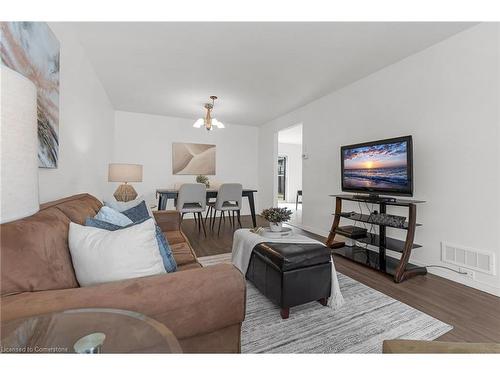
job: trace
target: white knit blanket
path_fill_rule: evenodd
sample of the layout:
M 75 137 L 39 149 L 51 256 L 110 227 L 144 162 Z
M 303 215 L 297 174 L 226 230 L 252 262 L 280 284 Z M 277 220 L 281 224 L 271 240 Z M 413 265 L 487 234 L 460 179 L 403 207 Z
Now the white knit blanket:
M 324 245 L 320 242 L 302 235 L 294 234 L 281 238 L 269 238 L 253 233 L 248 229 L 238 229 L 234 234 L 232 250 L 232 262 L 245 276 L 247 271 L 249 264 L 252 251 L 256 245 L 266 242 L 279 243 L 288 243 L 309 244 L 314 243 Z M 332 257 L 331 262 L 332 277 L 331 278 L 331 294 L 328 302 L 328 306 L 335 310 L 344 304 L 344 300 L 340 290 L 334 263 Z

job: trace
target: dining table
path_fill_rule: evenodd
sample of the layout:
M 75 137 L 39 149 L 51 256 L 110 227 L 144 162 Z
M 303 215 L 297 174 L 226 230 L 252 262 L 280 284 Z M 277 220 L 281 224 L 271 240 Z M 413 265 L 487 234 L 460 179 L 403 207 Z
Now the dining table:
M 158 210 L 166 210 L 167 204 L 169 199 L 174 199 L 174 205 L 178 196 L 179 189 L 156 189 L 156 195 L 158 199 Z M 244 188 L 242 191 L 242 197 L 246 197 L 248 200 L 251 215 L 252 219 L 253 227 L 257 227 L 255 208 L 254 194 L 258 191 L 255 189 L 250 189 Z M 208 188 L 206 191 L 206 195 L 207 199 L 217 197 L 218 189 Z

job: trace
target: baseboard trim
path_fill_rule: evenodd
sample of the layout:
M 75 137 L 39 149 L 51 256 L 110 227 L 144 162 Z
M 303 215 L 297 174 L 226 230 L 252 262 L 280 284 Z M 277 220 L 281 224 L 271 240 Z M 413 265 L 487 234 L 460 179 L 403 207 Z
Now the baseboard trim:
M 476 280 L 472 280 L 462 279 L 461 276 L 449 270 L 439 268 L 432 267 L 427 269 L 428 273 L 441 277 L 472 288 L 491 294 L 495 296 L 500 297 L 500 287 L 496 287 L 492 285 Z M 418 266 L 428 266 L 428 264 L 411 258 L 410 262 Z M 447 264 L 446 267 L 450 267 Z

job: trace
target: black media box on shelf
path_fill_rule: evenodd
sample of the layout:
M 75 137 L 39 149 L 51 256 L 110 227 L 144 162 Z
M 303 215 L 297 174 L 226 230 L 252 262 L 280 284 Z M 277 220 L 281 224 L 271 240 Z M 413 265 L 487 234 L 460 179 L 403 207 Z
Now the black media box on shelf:
M 365 228 L 349 225 L 348 226 L 344 226 L 336 228 L 336 233 L 345 237 L 351 238 L 352 239 L 356 239 L 365 238 L 367 235 L 367 229 Z

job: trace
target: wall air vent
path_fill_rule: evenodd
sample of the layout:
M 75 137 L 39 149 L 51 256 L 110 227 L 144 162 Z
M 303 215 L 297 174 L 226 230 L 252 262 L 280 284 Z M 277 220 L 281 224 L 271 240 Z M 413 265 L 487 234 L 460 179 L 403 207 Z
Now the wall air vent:
M 455 245 L 445 242 L 441 242 L 441 261 L 480 272 L 488 274 L 495 275 L 495 254 L 491 252 L 469 248 L 462 246 Z

